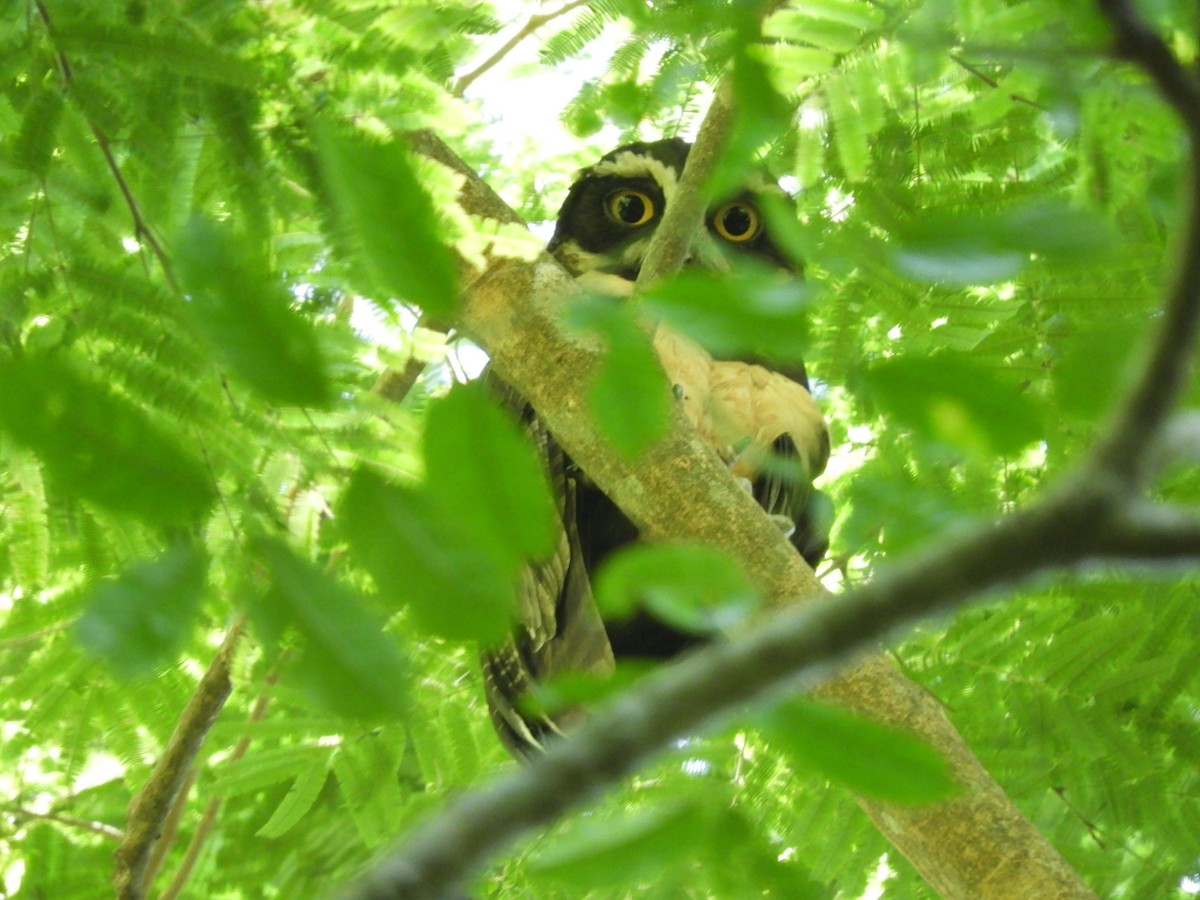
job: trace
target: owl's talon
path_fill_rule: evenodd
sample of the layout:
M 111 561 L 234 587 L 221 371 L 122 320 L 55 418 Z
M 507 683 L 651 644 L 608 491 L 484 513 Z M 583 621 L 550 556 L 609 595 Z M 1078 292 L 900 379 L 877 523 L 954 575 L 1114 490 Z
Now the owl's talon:
M 781 514 L 770 514 L 769 517 L 772 521 L 781 531 L 786 538 L 790 538 L 796 531 L 796 526 L 794 521 L 788 516 Z

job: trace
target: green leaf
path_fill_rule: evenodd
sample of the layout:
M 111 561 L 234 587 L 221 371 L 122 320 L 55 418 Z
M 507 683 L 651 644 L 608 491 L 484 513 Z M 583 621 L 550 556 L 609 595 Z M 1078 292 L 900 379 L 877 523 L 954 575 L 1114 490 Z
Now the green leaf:
M 201 460 L 131 403 L 92 380 L 61 356 L 30 356 L 0 360 L 0 425 L 16 442 L 38 454 L 50 476 L 62 491 L 89 500 L 116 513 L 131 515 L 156 525 L 194 521 L 204 514 L 216 497 L 211 477 Z
M 439 235 L 440 221 L 431 199 L 417 179 L 404 149 L 396 142 L 381 142 L 361 133 L 348 134 L 331 125 L 320 125 L 316 132 L 316 142 L 338 220 L 379 289 L 395 297 L 412 302 L 430 314 L 449 315 L 457 308 L 458 298 L 454 261 Z
M 270 582 L 267 590 L 251 598 L 250 613 L 261 634 L 268 642 L 278 642 L 290 629 L 298 633 L 304 642 L 298 655 L 290 661 L 290 673 L 317 703 L 338 714 L 353 718 L 379 720 L 395 718 L 406 713 L 408 665 L 396 642 L 383 631 L 383 619 L 372 612 L 365 598 L 331 578 L 315 565 L 294 555 L 284 544 L 269 538 L 255 538 L 251 548 L 265 566 Z
M 732 73 L 732 89 L 735 100 L 735 117 L 722 157 L 705 188 L 714 197 L 725 197 L 743 188 L 750 164 L 759 148 L 786 133 L 791 127 L 794 106 L 773 86 L 767 66 L 762 60 L 747 52 L 741 52 L 735 57 Z
M 1132 365 L 1136 357 L 1134 352 L 1149 323 L 1149 316 L 1124 316 L 1115 321 L 1102 322 L 1085 328 L 1072 327 L 1060 319 L 1047 323 L 1053 333 L 1066 328 L 1069 333 L 1053 343 L 1062 349 L 1051 371 L 1055 390 L 1054 396 L 1063 409 L 1088 418 L 1095 418 L 1112 406 L 1123 388 L 1131 381 Z
M 644 302 L 665 322 L 722 358 L 764 357 L 784 362 L 800 362 L 809 344 L 808 312 L 812 304 L 812 288 L 800 279 L 748 267 L 730 274 L 717 274 L 695 269 L 685 271 L 651 288 Z
M 592 297 L 576 302 L 569 311 L 567 319 L 568 326 L 599 334 L 607 346 L 607 352 L 588 389 L 587 399 L 599 432 L 619 453 L 633 459 L 665 434 L 672 399 L 656 351 L 628 305 L 614 303 L 610 298 Z
M 593 706 L 606 699 L 620 693 L 656 667 L 655 663 L 645 659 L 631 658 L 618 661 L 613 673 L 599 674 L 567 671 L 534 685 L 532 693 L 518 701 L 522 710 L 537 715 L 550 715 L 566 707 L 585 705 Z
M 759 605 L 759 597 L 747 578 L 732 559 L 711 548 L 686 544 L 639 544 L 623 550 L 605 563 L 596 577 L 595 594 L 598 605 L 606 614 L 620 618 L 632 615 L 638 607 L 644 606 L 665 622 L 692 633 L 709 634 L 727 632 L 743 622 Z
M 258 791 L 295 778 L 311 768 L 324 766 L 329 757 L 329 748 L 303 744 L 258 750 L 238 759 L 227 759 L 214 766 L 211 787 L 212 792 L 223 796 L 231 796 Z M 292 733 L 296 730 L 293 724 Z
M 223 363 L 268 401 L 284 405 L 323 406 L 329 402 L 330 390 L 314 327 L 292 309 L 286 287 L 251 250 L 247 239 L 236 234 L 230 226 L 198 215 L 192 218 L 179 236 L 175 252 L 181 285 L 191 302 L 189 308 L 194 322 Z
M 102 658 L 120 674 L 126 677 L 140 675 L 171 662 L 193 626 L 206 581 L 207 558 L 200 550 L 181 544 L 168 550 L 155 559 L 130 567 L 114 580 L 103 582 L 91 590 L 84 612 L 76 626 L 76 636 L 85 649 Z
M 865 381 L 881 408 L 924 435 L 956 447 L 982 458 L 1019 451 L 1045 434 L 1041 407 L 1032 397 L 993 375 L 989 370 L 965 358 L 943 354 L 933 357 L 906 357 L 887 360 L 870 368 Z
M 768 739 L 780 747 L 794 763 L 844 785 L 853 792 L 869 797 L 896 803 L 927 803 L 950 796 L 956 789 L 945 760 L 932 748 L 909 733 L 873 722 L 842 709 L 806 699 L 792 699 L 757 718 L 760 729 Z
M 706 841 L 712 819 L 695 803 L 687 800 L 660 804 L 640 809 L 618 819 L 575 819 L 566 833 L 529 858 L 529 869 L 543 877 L 566 884 L 579 891 L 612 887 L 614 866 L 619 861 L 621 881 L 626 884 L 635 884 L 640 878 L 653 876 L 691 856 L 696 846 Z
M 297 776 L 287 794 L 268 820 L 257 832 L 258 837 L 277 838 L 288 832 L 311 810 L 327 780 L 328 774 L 328 761 L 324 760 L 310 767 Z
M 62 90 L 54 88 L 42 88 L 35 93 L 25 107 L 20 128 L 14 140 L 11 153 L 13 163 L 40 178 L 45 177 L 53 156 L 57 132 L 63 109 Z
M 389 607 L 406 603 L 416 624 L 426 632 L 452 640 L 475 640 L 493 644 L 508 633 L 514 611 L 519 561 L 498 555 L 496 543 L 479 541 L 477 529 L 469 520 L 476 514 L 472 506 L 451 507 L 423 487 L 403 487 L 389 483 L 364 468 L 355 473 L 341 501 L 338 518 L 356 559 L 370 572 Z
M 341 745 L 332 758 L 332 768 L 344 799 L 344 804 L 365 844 L 370 848 L 394 837 L 404 808 L 404 796 L 396 776 L 398 765 L 405 748 L 406 732 L 402 727 L 381 729 L 355 742 Z
M 481 540 L 496 545 L 498 554 L 520 562 L 527 558 L 548 555 L 553 548 L 555 530 L 553 497 L 542 465 L 529 439 L 502 409 L 481 381 L 458 386 L 430 407 L 424 438 L 428 489 L 437 494 L 444 507 L 464 511 L 462 519 Z
M 198 41 L 191 34 L 191 28 L 176 33 L 119 25 L 105 24 L 81 18 L 76 21 L 57 24 L 54 30 L 55 44 L 60 50 L 98 59 L 108 56 L 136 60 L 143 64 L 152 61 L 181 74 L 244 87 L 257 81 L 261 71 L 252 64 L 225 52 L 216 46 Z
M 1110 224 L 1093 213 L 1059 203 L 1045 202 L 1014 206 L 986 216 L 975 213 L 925 213 L 899 236 L 899 246 L 893 254 L 893 264 L 897 270 L 917 280 L 954 286 L 966 286 L 998 282 L 1016 277 L 1038 258 L 1059 264 L 1090 265 L 1111 251 L 1116 244 L 1116 237 Z

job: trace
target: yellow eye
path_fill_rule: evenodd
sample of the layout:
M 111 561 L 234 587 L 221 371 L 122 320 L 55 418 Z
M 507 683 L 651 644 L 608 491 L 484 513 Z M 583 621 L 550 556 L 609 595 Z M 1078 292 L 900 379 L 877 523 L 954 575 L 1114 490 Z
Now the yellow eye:
M 761 220 L 757 209 L 751 204 L 745 201 L 731 201 L 721 206 L 712 218 L 712 226 L 719 236 L 731 242 L 740 243 L 750 241 L 761 232 Z
M 647 195 L 640 191 L 629 189 L 621 189 L 611 192 L 606 199 L 606 209 L 609 215 L 614 221 L 630 227 L 640 226 L 648 222 L 655 214 L 655 208 L 654 201 Z

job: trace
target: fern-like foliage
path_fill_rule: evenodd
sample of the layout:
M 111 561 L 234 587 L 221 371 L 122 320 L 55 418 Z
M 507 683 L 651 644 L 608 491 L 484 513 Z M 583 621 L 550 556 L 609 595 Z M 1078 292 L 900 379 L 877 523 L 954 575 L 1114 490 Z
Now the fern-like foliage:
M 232 663 L 233 692 L 199 755 L 152 893 L 178 880 L 179 896 L 324 896 L 349 880 L 432 807 L 508 765 L 486 717 L 471 634 L 474 594 L 421 609 L 387 564 L 423 546 L 439 571 L 501 572 L 538 540 L 536 514 L 488 523 L 490 505 L 463 503 L 446 471 L 477 472 L 482 451 L 507 447 L 505 483 L 530 496 L 517 437 L 484 415 L 440 426 L 466 446 L 450 452 L 424 426 L 459 401 L 444 336 L 413 326 L 419 296 L 453 311 L 454 291 L 404 279 L 476 226 L 453 212 L 457 184 L 445 170 L 415 164 L 390 136 L 409 127 L 434 127 L 532 219 L 551 219 L 575 170 L 623 138 L 694 133 L 718 78 L 731 71 L 743 116 L 738 139 L 796 191 L 795 237 L 813 293 L 806 361 L 834 429 L 835 459 L 822 486 L 839 504 L 829 581 L 854 584 L 889 558 L 975 518 L 992 518 L 1036 496 L 1088 447 L 1154 315 L 1178 210 L 1182 138 L 1150 87 L 1107 58 L 1107 33 L 1088 4 L 1021 0 L 804 0 L 757 24 L 757 3 L 597 0 L 548 25 L 517 72 L 564 80 L 594 57 L 604 63 L 536 133 L 496 137 L 502 87 L 460 100 L 446 87 L 505 39 L 513 9 L 462 2 L 311 0 L 252 5 L 50 0 L 0 4 L 0 444 L 0 873 L 14 896 L 93 897 L 108 877 L 117 832 L 231 623 L 248 613 L 253 628 Z M 1148 583 L 1095 572 L 1055 581 L 928 626 L 894 649 L 899 664 L 937 696 L 1002 786 L 1101 895 L 1169 896 L 1197 865 L 1197 584 L 1187 576 Z M 804 769 L 747 720 L 682 743 L 613 795 L 535 839 L 478 879 L 480 897 L 860 895 L 874 878 L 896 899 L 930 894 L 838 785 Z M 1194 45 L 1194 8 L 1182 1 L 1145 5 L 1181 54 Z M 354 484 L 379 484 L 379 528 L 356 529 L 345 495 Z M 1169 471 L 1154 488 L 1163 499 L 1193 505 L 1200 491 L 1194 472 Z M 399 404 L 371 390 L 386 366 L 418 373 Z M 925 378 L 930 359 L 977 389 L 958 393 Z M 203 587 L 190 594 L 170 562 L 203 560 Z M 582 140 L 548 139 L 559 117 Z M 162 476 L 190 472 L 192 494 Z M 62 374 L 58 384 L 29 383 L 39 371 Z M 97 408 L 112 415 L 82 441 Z

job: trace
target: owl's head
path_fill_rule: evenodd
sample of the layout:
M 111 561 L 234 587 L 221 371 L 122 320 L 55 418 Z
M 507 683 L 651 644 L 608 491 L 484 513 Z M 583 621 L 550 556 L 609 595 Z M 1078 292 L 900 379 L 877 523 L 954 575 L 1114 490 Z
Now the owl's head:
M 548 249 L 574 275 L 597 272 L 635 281 L 652 236 L 674 194 L 691 145 L 677 138 L 627 144 L 603 156 L 597 163 L 579 173 L 561 209 Z M 763 177 L 759 183 L 721 200 L 708 209 L 705 220 L 709 246 L 719 252 L 749 254 L 788 271 L 796 269 L 772 241 L 757 199 L 768 190 L 787 196 Z

